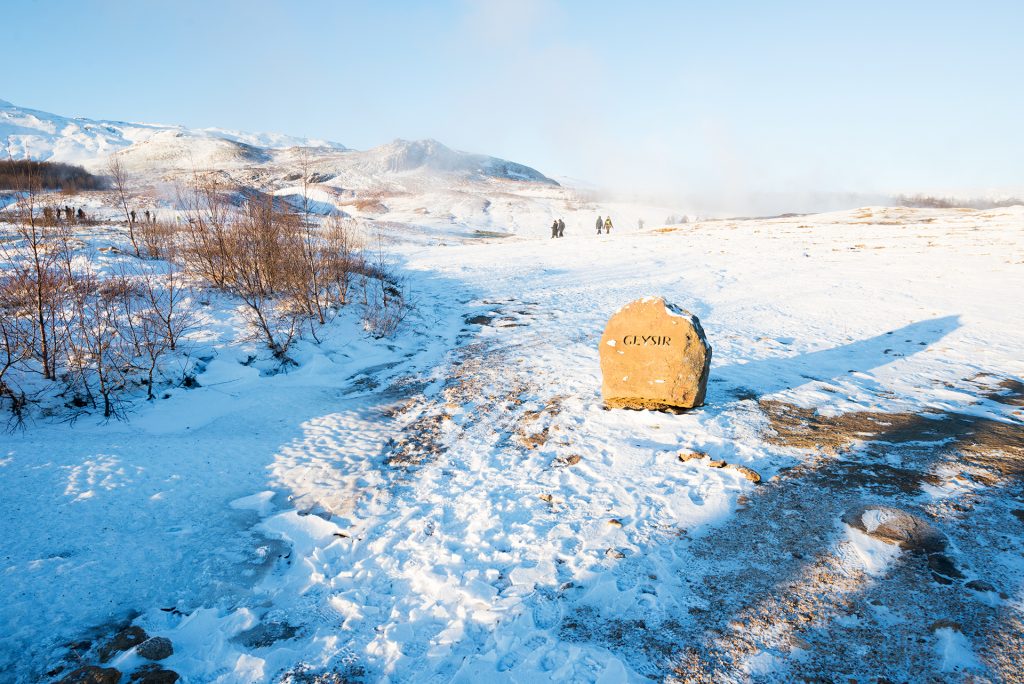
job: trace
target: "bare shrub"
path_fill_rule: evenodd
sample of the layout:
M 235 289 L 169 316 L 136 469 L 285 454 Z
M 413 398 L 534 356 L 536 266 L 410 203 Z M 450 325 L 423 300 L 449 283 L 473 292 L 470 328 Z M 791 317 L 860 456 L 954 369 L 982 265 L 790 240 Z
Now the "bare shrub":
M 13 275 L 0 276 L 0 402 L 7 400 L 10 404 L 10 408 L 17 421 L 21 422 L 22 410 L 26 402 L 25 395 L 16 379 L 12 378 L 14 371 L 31 359 L 34 336 L 34 328 L 30 317 L 21 314 L 24 310 L 24 294 L 26 290 L 23 283 L 18 283 Z
M 178 188 L 178 203 L 185 211 L 185 224 L 182 230 L 182 258 L 190 273 L 203 279 L 218 288 L 225 289 L 227 285 L 227 272 L 230 267 L 229 240 L 229 224 L 233 217 L 233 208 L 226 196 L 226 189 L 221 188 L 214 177 L 203 177 L 197 173 L 190 184 Z
M 119 155 L 114 154 L 109 157 L 108 167 L 113 187 L 118 197 L 129 228 L 129 238 L 136 256 L 141 256 L 135 228 L 136 220 L 136 212 L 129 208 L 129 201 L 128 174 L 122 163 Z
M 56 378 L 58 360 L 63 336 L 60 315 L 67 289 L 64 264 L 68 261 L 68 252 L 70 248 L 70 231 L 66 225 L 47 221 L 38 214 L 42 184 L 33 167 L 29 166 L 18 182 L 20 199 L 15 210 L 15 227 L 13 235 L 5 235 L 0 251 L 0 255 L 8 265 L 8 304 L 15 315 L 30 317 L 35 328 L 31 341 L 31 355 L 38 363 L 43 377 L 51 380 Z
M 140 243 L 142 256 L 152 259 L 159 259 L 172 261 L 179 259 L 178 251 L 178 227 L 172 222 L 143 221 L 136 224 L 136 233 Z
M 323 224 L 317 225 L 307 219 L 302 222 L 298 242 L 299 250 L 302 260 L 302 270 L 295 282 L 296 288 L 292 293 L 299 305 L 305 307 L 313 324 L 325 325 L 340 308 L 346 305 L 353 272 L 360 267 L 360 258 L 357 251 L 355 233 L 351 221 L 333 215 Z M 310 324 L 311 334 L 316 338 L 315 325 Z
M 170 351 L 177 350 L 183 335 L 194 327 L 196 322 L 196 311 L 192 304 L 193 292 L 179 266 L 173 262 L 168 262 L 162 273 L 143 272 L 136 276 L 138 293 L 148 310 L 147 316 L 151 318 L 166 341 Z
M 123 267 L 118 275 L 125 285 L 121 292 L 122 322 L 121 333 L 132 352 L 131 367 L 143 376 L 143 382 L 147 388 L 147 400 L 153 400 L 156 375 L 165 356 L 178 349 L 183 334 L 195 325 L 195 311 L 191 304 L 191 289 L 185 283 L 178 266 L 170 262 L 161 272 L 155 272 L 149 267 L 136 262 Z
M 65 313 L 69 333 L 67 345 L 68 353 L 69 389 L 81 391 L 93 406 L 97 406 L 97 395 L 102 401 L 104 418 L 123 417 L 119 395 L 125 387 L 133 353 L 127 341 L 131 338 L 125 334 L 122 304 L 132 286 L 127 280 L 118 276 L 101 279 L 95 272 L 88 271 L 75 276 L 68 309 Z
M 249 201 L 234 221 L 228 222 L 226 236 L 227 254 L 224 278 L 224 288 L 242 300 L 246 307 L 250 323 L 278 359 L 287 359 L 287 351 L 298 332 L 303 318 L 310 310 L 295 296 L 303 280 L 301 270 L 302 260 L 297 228 L 297 219 L 291 212 L 283 211 L 273 197 L 259 201 Z
M 364 329 L 372 335 L 379 338 L 394 334 L 413 308 L 404 281 L 398 277 L 392 265 L 388 259 L 382 234 L 378 233 L 376 237 L 376 245 L 369 258 L 360 262 L 359 267 L 361 277 Z
M 185 211 L 186 223 L 182 230 L 182 246 L 180 255 L 187 272 L 242 300 L 251 326 L 277 357 L 286 359 L 287 350 L 298 331 L 304 311 L 292 299 L 281 296 L 295 289 L 296 272 L 302 263 L 301 250 L 295 242 L 297 219 L 282 210 L 272 198 L 255 198 L 245 204 L 241 210 L 235 208 L 229 200 L 226 188 L 222 188 L 213 177 L 195 174 L 189 187 L 179 188 L 178 201 Z
M 304 172 L 301 200 L 297 208 L 274 196 L 250 193 L 240 207 L 235 207 L 214 179 L 194 176 L 192 187 L 179 191 L 179 201 L 185 210 L 187 221 L 183 233 L 180 255 L 187 272 L 239 298 L 244 304 L 249 323 L 258 336 L 278 358 L 285 360 L 290 346 L 307 321 L 310 335 L 319 342 L 318 327 L 325 325 L 348 302 L 354 274 L 365 270 L 352 222 L 334 215 L 321 222 L 311 217 L 307 177 Z

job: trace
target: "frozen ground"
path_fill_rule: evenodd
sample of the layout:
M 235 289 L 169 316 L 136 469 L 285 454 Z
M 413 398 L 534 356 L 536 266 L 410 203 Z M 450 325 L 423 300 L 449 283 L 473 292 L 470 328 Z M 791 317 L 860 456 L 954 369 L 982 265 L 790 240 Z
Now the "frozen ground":
M 39 422 L 26 432 L 2 436 L 0 526 L 3 547 L 0 673 L 13 681 L 34 681 L 75 661 L 95 662 L 95 646 L 129 621 L 172 641 L 176 652 L 163 663 L 189 682 L 347 681 L 480 682 L 688 680 L 1020 681 L 1024 675 L 1024 445 L 1022 439 L 1024 208 L 992 211 L 873 209 L 767 221 L 717 222 L 599 237 L 577 231 L 563 240 L 511 238 L 403 248 L 406 271 L 420 299 L 417 317 L 397 340 L 376 342 L 349 335 L 302 349 L 299 369 L 266 378 L 242 363 L 253 350 L 228 334 L 206 341 L 201 387 L 136 410 L 127 424 Z M 714 349 L 708 404 L 684 415 L 602 409 L 597 344 L 607 318 L 627 300 L 657 293 L 699 315 Z M 883 509 L 848 514 L 865 504 L 907 511 L 939 531 L 942 549 L 901 549 L 869 535 L 888 519 Z M 131 650 L 111 662 L 126 673 L 143 662 Z M 758 486 L 733 467 L 710 468 L 713 459 L 759 472 Z

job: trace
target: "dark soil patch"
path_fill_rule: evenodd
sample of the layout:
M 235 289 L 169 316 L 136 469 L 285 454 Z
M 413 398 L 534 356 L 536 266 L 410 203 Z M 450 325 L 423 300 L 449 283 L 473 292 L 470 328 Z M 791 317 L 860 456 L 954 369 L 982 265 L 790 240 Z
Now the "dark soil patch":
M 812 410 L 777 401 L 763 400 L 758 404 L 769 420 L 771 431 L 766 437 L 767 441 L 774 444 L 824 452 L 833 456 L 859 442 L 873 442 L 899 446 L 916 444 L 930 456 L 940 453 L 947 459 L 993 472 L 998 477 L 1020 479 L 1024 474 L 1024 424 L 1017 422 L 1004 422 L 966 414 L 928 410 L 918 413 L 851 412 L 837 416 L 823 416 Z M 886 467 L 894 473 L 902 470 L 903 479 L 916 477 L 920 481 L 927 480 L 927 472 L 916 462 L 910 469 Z M 883 448 L 877 445 L 870 448 L 876 451 Z
M 285 622 L 271 621 L 261 623 L 250 629 L 242 632 L 236 637 L 236 641 L 249 648 L 262 648 L 270 646 L 279 641 L 294 639 L 300 632 L 299 628 Z
M 979 387 L 983 396 L 998 403 L 1013 406 L 1024 406 L 1024 382 L 1015 378 L 1002 378 L 993 383 L 985 381 L 997 377 L 985 374 L 980 374 L 973 377 L 970 381 Z
M 695 611 L 673 674 L 685 682 L 747 681 L 745 659 L 759 653 L 772 652 L 786 663 L 772 675 L 780 681 L 874 681 L 878 676 L 899 682 L 914 676 L 923 681 L 941 681 L 931 625 L 942 619 L 960 624 L 982 665 L 985 681 L 1024 681 L 1024 640 L 1019 613 L 977 599 L 970 586 L 1004 586 L 1015 581 L 1004 559 L 1024 554 L 1024 540 L 1018 527 L 1007 533 L 1006 526 L 1024 493 L 1024 425 L 954 412 L 853 412 L 830 417 L 785 402 L 762 400 L 758 405 L 768 420 L 767 442 L 808 451 L 807 459 L 751 492 L 730 523 L 694 541 L 687 549 L 692 560 L 694 593 L 703 604 Z M 920 552 L 909 548 L 877 578 L 865 576 L 841 520 L 866 503 L 908 512 L 930 532 Z M 920 496 L 926 486 L 962 485 L 931 503 Z

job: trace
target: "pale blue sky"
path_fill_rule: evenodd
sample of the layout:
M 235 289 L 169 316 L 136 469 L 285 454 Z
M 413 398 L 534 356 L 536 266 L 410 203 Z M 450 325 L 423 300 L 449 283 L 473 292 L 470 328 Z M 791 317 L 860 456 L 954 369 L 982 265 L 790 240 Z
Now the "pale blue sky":
M 14 2 L 0 9 L 0 99 L 58 114 L 278 132 L 332 139 L 360 149 L 398 138 L 434 137 L 453 147 L 511 158 L 553 175 L 568 175 L 631 188 L 693 192 L 902 191 L 1024 187 L 1024 1 L 993 2 L 601 2 L 597 1 L 247 2 L 177 0 L 170 2 Z

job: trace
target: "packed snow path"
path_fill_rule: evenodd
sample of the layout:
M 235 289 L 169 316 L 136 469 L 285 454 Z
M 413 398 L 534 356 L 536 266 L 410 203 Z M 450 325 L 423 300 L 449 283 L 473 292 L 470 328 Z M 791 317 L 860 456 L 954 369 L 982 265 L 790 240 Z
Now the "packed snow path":
M 226 498 L 210 495 L 198 514 L 173 513 L 199 528 L 217 516 L 247 512 L 262 520 L 237 545 L 262 539 L 254 587 L 159 602 L 140 591 L 114 594 L 149 632 L 170 637 L 177 651 L 165 664 L 195 682 L 313 681 L 317 673 L 373 681 L 597 681 L 797 679 L 820 675 L 922 680 L 972 675 L 997 682 L 1021 676 L 1022 532 L 1012 510 L 1021 499 L 1019 383 L 1024 334 L 1006 312 L 1006 297 L 1024 288 L 1022 211 L 949 213 L 878 210 L 765 222 L 714 223 L 667 232 L 544 240 L 491 241 L 408 251 L 407 263 L 431 313 L 393 353 L 332 376 L 327 357 L 313 356 L 305 374 L 248 380 L 244 409 L 213 434 L 228 440 L 280 420 L 270 460 L 258 457 L 242 482 L 225 469 Z M 623 302 L 657 293 L 699 315 L 715 350 L 707 407 L 684 414 L 603 410 L 596 345 L 606 320 Z M 919 558 L 861 534 L 839 521 L 844 510 L 866 498 L 928 515 L 950 540 L 942 561 Z M 119 490 L 69 464 L 99 450 L 95 443 L 70 448 L 68 479 L 90 486 L 52 496 L 57 514 L 83 509 Z M 7 464 L 34 478 L 24 456 L 40 445 L 30 435 L 17 438 Z M 208 366 L 204 386 L 235 378 L 238 364 L 225 361 Z M 756 486 L 737 469 L 708 467 L 712 459 L 749 467 L 769 483 Z M 190 551 L 223 544 L 226 531 L 212 532 Z M 29 556 L 46 546 L 27 534 L 19 539 Z M 20 613 L 47 610 L 43 590 Z M 996 444 L 973 459 L 958 450 L 980 448 L 986 438 Z M 100 585 L 103 572 L 67 568 Z M 689 450 L 709 455 L 681 463 L 678 454 Z M 169 580 L 184 598 L 191 583 Z M 911 420 L 928 410 L 937 423 Z

